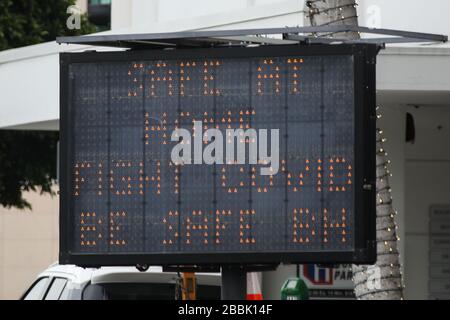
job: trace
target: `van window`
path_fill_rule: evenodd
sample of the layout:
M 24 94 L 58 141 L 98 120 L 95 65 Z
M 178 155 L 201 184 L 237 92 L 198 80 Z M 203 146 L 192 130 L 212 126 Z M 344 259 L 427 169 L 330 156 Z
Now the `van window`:
M 45 300 L 59 300 L 61 294 L 67 283 L 67 279 L 61 278 L 55 278 L 52 283 L 45 297 Z
M 25 300 L 41 300 L 48 286 L 49 281 L 49 277 L 44 277 L 39 279 L 34 283 L 32 287 L 23 298 Z
M 69 299 L 69 295 L 71 291 L 67 285 L 66 285 L 62 293 L 59 298 L 59 300 L 67 300 Z M 76 291 L 74 290 L 73 290 L 72 291 Z

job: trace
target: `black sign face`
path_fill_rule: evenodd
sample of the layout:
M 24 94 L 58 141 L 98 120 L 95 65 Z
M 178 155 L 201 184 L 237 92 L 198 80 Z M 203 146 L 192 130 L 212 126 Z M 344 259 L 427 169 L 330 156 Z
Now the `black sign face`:
M 191 50 L 176 52 L 131 52 L 62 54 L 62 95 L 61 116 L 62 152 L 61 263 L 76 263 L 81 265 L 188 264 L 297 262 L 364 262 L 373 259 L 374 179 L 374 108 L 374 65 L 366 61 L 374 55 L 370 46 L 326 46 L 326 49 L 304 49 L 300 47 Z M 214 140 L 214 164 L 205 159 Z M 239 162 L 237 144 L 243 143 L 245 156 Z M 188 157 L 182 164 L 174 159 L 174 153 Z M 271 157 L 269 162 L 260 155 L 264 148 Z M 250 156 L 252 145 L 257 149 L 256 161 Z M 207 140 L 210 129 L 216 129 L 214 139 Z M 269 136 L 267 145 L 262 144 L 264 132 Z M 190 136 L 179 137 L 180 129 Z

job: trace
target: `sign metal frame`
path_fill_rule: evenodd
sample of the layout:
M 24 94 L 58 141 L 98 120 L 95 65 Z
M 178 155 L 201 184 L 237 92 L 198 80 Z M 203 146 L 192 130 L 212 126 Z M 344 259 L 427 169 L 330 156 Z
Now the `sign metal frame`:
M 376 197 L 375 175 L 376 131 L 376 116 L 375 77 L 376 57 L 379 47 L 374 44 L 352 44 L 322 45 L 282 45 L 276 46 L 213 48 L 162 50 L 137 50 L 133 51 L 64 53 L 60 53 L 60 139 L 61 143 L 60 170 L 60 246 L 59 263 L 64 264 L 74 264 L 87 267 L 106 266 L 162 265 L 215 265 L 232 264 L 251 265 L 289 263 L 373 263 L 376 259 L 375 201 Z M 70 161 L 73 151 L 70 141 L 71 106 L 69 65 L 74 63 L 101 62 L 117 62 L 164 59 L 214 58 L 279 57 L 292 55 L 305 56 L 352 55 L 354 59 L 354 132 L 355 136 L 354 155 L 354 251 L 344 251 L 294 252 L 290 251 L 262 252 L 175 253 L 132 253 L 128 254 L 118 253 L 75 253 L 71 251 L 70 241 L 72 237 L 70 205 L 71 193 L 70 183 L 71 171 Z

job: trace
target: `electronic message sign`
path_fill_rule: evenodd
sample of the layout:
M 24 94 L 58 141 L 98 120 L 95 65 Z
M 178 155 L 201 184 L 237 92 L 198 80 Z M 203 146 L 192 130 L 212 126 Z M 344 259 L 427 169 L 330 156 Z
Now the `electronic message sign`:
M 375 252 L 375 72 L 376 46 L 362 45 L 272 46 L 227 48 L 61 53 L 61 165 L 60 262 L 89 266 L 101 265 L 170 264 L 214 264 L 237 263 L 245 264 L 305 262 L 328 263 L 373 261 Z

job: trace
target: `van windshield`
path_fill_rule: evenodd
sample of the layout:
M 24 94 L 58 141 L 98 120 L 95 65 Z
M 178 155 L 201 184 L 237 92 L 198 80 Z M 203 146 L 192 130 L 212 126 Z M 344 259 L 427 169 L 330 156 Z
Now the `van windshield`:
M 87 285 L 83 292 L 82 299 L 85 300 L 174 300 L 176 295 L 175 286 L 174 284 L 161 283 L 103 283 L 101 284 L 91 284 Z M 220 286 L 216 286 L 198 285 L 196 290 L 197 296 L 197 300 L 220 300 Z

